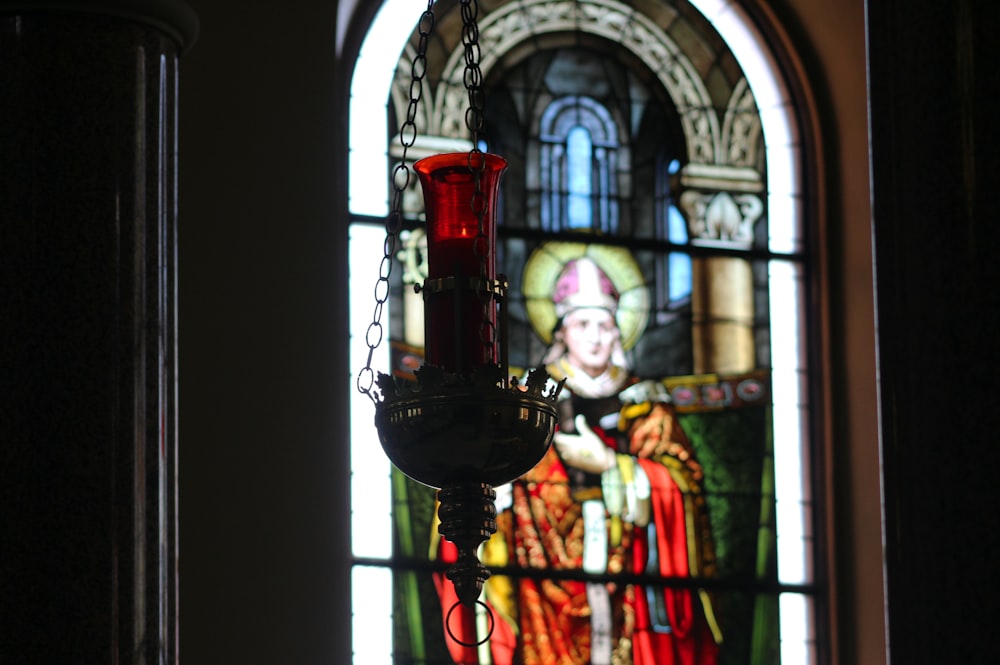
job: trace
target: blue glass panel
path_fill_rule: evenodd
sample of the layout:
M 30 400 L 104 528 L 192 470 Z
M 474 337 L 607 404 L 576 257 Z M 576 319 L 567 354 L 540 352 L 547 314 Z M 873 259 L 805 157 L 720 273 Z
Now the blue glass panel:
M 568 228 L 591 228 L 593 213 L 591 196 L 592 190 L 592 144 L 590 132 L 582 126 L 576 126 L 569 131 L 567 138 Z

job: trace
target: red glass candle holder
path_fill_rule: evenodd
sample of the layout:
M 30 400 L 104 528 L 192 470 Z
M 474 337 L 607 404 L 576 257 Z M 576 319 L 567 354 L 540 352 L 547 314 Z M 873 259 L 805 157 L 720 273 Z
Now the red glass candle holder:
M 495 280 L 496 205 L 501 177 L 507 165 L 507 161 L 496 155 L 478 152 L 441 154 L 417 161 L 414 166 L 422 187 L 426 214 L 428 278 L 424 288 L 425 308 L 425 360 L 450 372 L 469 372 L 476 366 L 494 362 L 497 356 L 496 343 L 484 343 L 482 333 L 486 324 L 496 330 L 496 300 L 485 296 L 492 291 Z

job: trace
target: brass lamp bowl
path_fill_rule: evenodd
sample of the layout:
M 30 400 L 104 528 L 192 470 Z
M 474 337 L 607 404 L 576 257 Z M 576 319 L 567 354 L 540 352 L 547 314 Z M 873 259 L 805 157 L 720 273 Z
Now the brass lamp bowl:
M 439 368 L 425 365 L 417 373 L 417 385 L 398 384 L 385 374 L 378 377 L 384 400 L 376 406 L 375 421 L 382 447 L 393 464 L 409 477 L 428 486 L 439 488 L 472 481 L 497 486 L 511 481 L 527 472 L 543 458 L 551 443 L 557 416 L 555 400 L 562 385 L 550 385 L 545 370 L 533 370 L 525 382 L 505 387 L 495 380 L 496 373 L 487 369 L 469 377 L 447 373 Z

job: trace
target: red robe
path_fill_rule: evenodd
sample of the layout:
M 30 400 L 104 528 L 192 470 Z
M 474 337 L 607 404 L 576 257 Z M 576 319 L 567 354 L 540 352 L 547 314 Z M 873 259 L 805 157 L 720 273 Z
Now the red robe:
M 683 578 L 706 571 L 697 569 L 703 546 L 689 542 L 689 533 L 704 534 L 705 516 L 694 511 L 662 459 L 665 453 L 693 486 L 691 469 L 698 466 L 672 457 L 680 450 L 691 450 L 670 410 L 658 405 L 642 418 L 663 418 L 660 434 L 673 447 L 651 446 L 636 434 L 629 445 L 650 482 L 651 520 L 655 527 L 657 557 L 649 571 L 649 529 L 626 524 L 619 542 L 608 545 L 607 572 L 653 573 L 666 577 Z M 495 619 L 489 646 L 494 665 L 583 665 L 591 661 L 591 620 L 585 581 L 520 579 L 514 582 L 514 598 L 494 598 L 489 602 Z M 553 447 L 535 468 L 513 484 L 513 507 L 498 516 L 498 535 L 508 550 L 510 564 L 528 568 L 561 570 L 582 568 L 583 528 L 581 496 L 574 496 L 566 469 Z M 639 586 L 610 584 L 614 652 L 630 655 L 633 665 L 716 665 L 719 649 L 706 613 L 712 610 L 698 590 L 663 588 L 654 597 L 661 608 L 661 621 L 652 621 L 647 590 Z M 461 620 L 453 615 L 445 630 L 467 643 L 477 642 L 470 612 Z M 460 665 L 477 664 L 476 650 L 447 639 L 452 657 Z M 456 600 L 451 584 L 441 577 L 438 584 L 445 615 Z M 454 560 L 454 545 L 443 543 L 440 554 L 446 561 Z M 613 437 L 593 428 L 610 447 L 615 445 Z M 600 498 L 600 489 L 590 498 Z

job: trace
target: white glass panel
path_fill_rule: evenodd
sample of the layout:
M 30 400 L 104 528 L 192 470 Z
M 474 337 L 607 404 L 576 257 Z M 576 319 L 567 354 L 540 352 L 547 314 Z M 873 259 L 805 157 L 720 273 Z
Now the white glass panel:
M 717 16 L 727 9 L 728 0 L 691 0 L 691 4 L 695 6 L 706 18 L 709 22 L 713 22 Z
M 769 265 L 770 311 L 771 319 L 773 422 L 775 458 L 776 513 L 778 540 L 778 581 L 795 584 L 806 583 L 812 581 L 811 558 L 812 533 L 808 516 L 811 510 L 811 489 L 807 472 L 808 462 L 807 392 L 805 386 L 806 355 L 804 351 L 802 269 L 798 264 L 773 260 Z
M 384 228 L 355 225 L 351 226 L 349 255 L 351 404 L 351 533 L 353 554 L 359 557 L 386 558 L 391 555 L 391 496 L 390 463 L 379 445 L 373 421 L 374 407 L 370 399 L 356 390 L 357 375 L 369 360 L 365 334 L 373 317 L 375 284 L 378 278 L 378 260 L 383 254 Z M 381 216 L 388 215 L 388 141 L 385 118 L 393 74 L 402 49 L 426 5 L 410 0 L 385 0 L 364 41 L 353 74 L 350 104 L 349 167 L 349 211 L 354 214 Z M 392 575 L 388 569 L 355 567 L 352 572 L 352 639 L 354 664 L 390 665 L 392 661 Z M 388 341 L 386 333 L 371 362 L 373 371 L 388 371 Z M 388 306 L 382 314 L 382 325 L 389 326 Z
M 391 613 L 392 583 L 392 575 L 390 569 L 373 567 L 357 566 L 352 570 L 352 631 L 353 663 L 360 665 L 390 665 L 392 661 L 392 617 Z
M 798 195 L 771 193 L 768 197 L 768 214 L 769 248 L 772 252 L 781 253 L 793 253 L 802 251 L 801 237 L 797 232 L 801 225 L 800 220 L 802 212 L 801 200 Z
M 792 146 L 773 146 L 769 145 L 765 151 L 768 166 L 767 173 L 767 188 L 770 195 L 797 195 L 801 190 L 800 172 L 798 168 L 799 158 L 799 148 Z
M 789 103 L 785 103 L 775 106 L 759 106 L 759 114 L 761 118 L 762 126 L 766 128 L 766 146 L 783 148 L 788 146 L 797 145 L 799 141 L 799 134 L 797 125 L 791 119 L 792 110 Z
M 780 655 L 781 663 L 787 665 L 813 665 L 817 662 L 816 643 L 814 630 L 813 601 L 810 597 L 799 594 L 784 593 L 779 596 L 779 607 L 781 642 Z
M 374 425 L 374 406 L 371 400 L 356 389 L 357 376 L 367 364 L 368 346 L 365 335 L 372 320 L 374 307 L 374 287 L 378 277 L 378 261 L 383 254 L 384 228 L 377 226 L 356 224 L 351 226 L 349 263 L 350 321 L 351 412 L 351 462 L 352 550 L 355 556 L 388 558 L 391 554 L 391 501 L 390 464 L 379 443 Z M 388 340 L 384 339 L 373 356 L 372 369 L 376 372 L 388 372 Z M 389 315 L 387 306 L 382 316 L 383 325 L 387 325 Z
M 394 72 L 407 38 L 415 28 L 427 4 L 411 0 L 386 0 L 377 15 L 362 45 L 352 80 L 350 105 L 349 208 L 353 214 L 384 216 L 388 211 L 388 167 L 386 121 L 387 105 Z
M 769 108 L 783 105 L 788 98 L 784 86 L 777 76 L 778 69 L 761 35 L 756 31 L 743 10 L 730 3 L 725 9 L 718 10 L 711 16 L 707 16 L 736 57 L 746 77 L 759 108 Z M 692 4 L 700 9 L 701 2 L 694 0 Z

